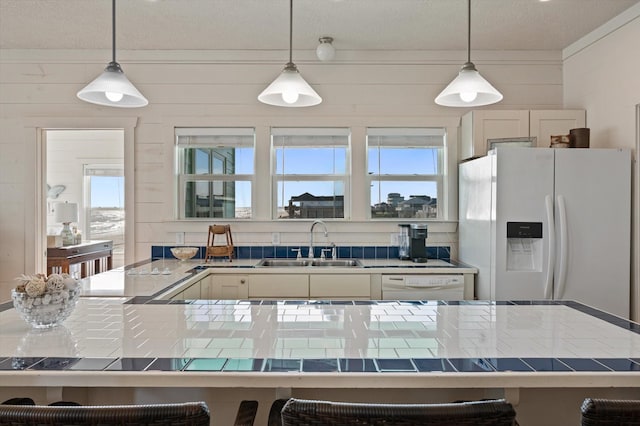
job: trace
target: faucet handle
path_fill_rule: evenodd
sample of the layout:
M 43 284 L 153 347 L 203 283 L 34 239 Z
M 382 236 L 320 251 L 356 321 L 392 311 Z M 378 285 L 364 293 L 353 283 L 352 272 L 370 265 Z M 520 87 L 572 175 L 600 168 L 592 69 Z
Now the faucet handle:
M 326 260 L 325 252 L 330 252 L 333 250 L 329 249 L 321 249 L 321 260 Z
M 299 248 L 290 249 L 294 252 L 297 252 L 296 260 L 301 260 L 302 258 L 301 253 L 301 249 Z

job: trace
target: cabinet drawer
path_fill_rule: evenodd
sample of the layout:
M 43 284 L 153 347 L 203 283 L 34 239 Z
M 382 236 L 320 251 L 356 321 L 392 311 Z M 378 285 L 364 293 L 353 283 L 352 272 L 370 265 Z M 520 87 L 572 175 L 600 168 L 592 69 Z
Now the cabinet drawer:
M 249 298 L 298 298 L 309 299 L 309 277 L 305 274 L 295 275 L 297 274 L 266 274 L 264 275 L 252 275 L 249 287 Z
M 340 274 L 311 274 L 309 279 L 310 281 L 309 289 L 311 298 L 342 298 L 349 297 L 362 299 L 363 298 L 369 299 L 371 294 L 370 285 L 370 275 Z
M 211 279 L 209 291 L 209 299 L 232 300 L 247 299 L 249 296 L 249 277 L 246 275 L 229 275 L 221 274 L 219 275 L 211 275 L 209 278 Z

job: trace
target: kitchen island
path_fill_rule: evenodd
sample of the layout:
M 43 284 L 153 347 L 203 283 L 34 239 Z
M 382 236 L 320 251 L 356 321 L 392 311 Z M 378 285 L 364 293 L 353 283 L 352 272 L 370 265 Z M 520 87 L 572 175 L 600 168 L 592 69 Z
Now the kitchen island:
M 90 288 L 62 327 L 43 332 L 31 330 L 6 303 L 0 315 L 0 398 L 30 396 L 40 403 L 62 399 L 94 404 L 205 400 L 213 410 L 213 424 L 230 424 L 240 399 L 260 400 L 259 423 L 264 424 L 271 400 L 288 395 L 313 398 L 399 402 L 432 402 L 505 396 L 515 405 L 521 425 L 578 424 L 579 404 L 584 397 L 640 398 L 640 326 L 574 302 L 399 301 L 255 300 L 159 300 L 149 297 L 162 289 L 140 288 L 146 295 L 91 295 Z M 157 280 L 177 281 L 159 270 Z

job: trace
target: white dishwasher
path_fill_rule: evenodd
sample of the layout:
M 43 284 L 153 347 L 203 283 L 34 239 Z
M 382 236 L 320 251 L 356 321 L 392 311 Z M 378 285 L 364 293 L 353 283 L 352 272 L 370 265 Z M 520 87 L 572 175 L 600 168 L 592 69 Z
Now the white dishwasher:
M 433 274 L 425 274 L 423 275 L 382 275 L 382 300 L 389 300 L 464 300 L 464 275 L 443 274 L 439 275 Z

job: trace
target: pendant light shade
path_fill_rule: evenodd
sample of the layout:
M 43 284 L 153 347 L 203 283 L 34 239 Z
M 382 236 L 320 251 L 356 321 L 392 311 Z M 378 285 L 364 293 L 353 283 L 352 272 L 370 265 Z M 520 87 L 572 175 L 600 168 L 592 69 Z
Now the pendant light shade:
M 503 99 L 503 95 L 497 90 L 485 79 L 480 74 L 470 59 L 470 50 L 471 38 L 470 34 L 471 26 L 471 0 L 468 0 L 468 38 L 467 61 L 462 67 L 458 75 L 435 99 L 435 103 L 439 105 L 453 107 L 471 107 L 488 105 L 496 103 Z
M 321 103 L 322 99 L 312 87 L 305 81 L 292 60 L 292 30 L 293 0 L 290 0 L 290 29 L 289 52 L 289 61 L 279 76 L 258 96 L 258 100 L 263 103 L 276 106 L 287 107 L 302 107 L 313 106 Z
M 112 0 L 112 60 L 105 69 L 104 72 L 77 93 L 77 97 L 82 100 L 87 102 L 105 106 L 128 108 L 144 107 L 148 105 L 148 101 L 127 78 L 121 67 L 116 61 L 115 24 L 115 4 L 116 0 Z

